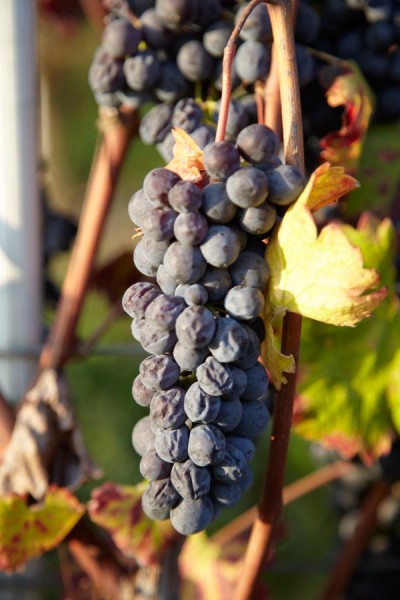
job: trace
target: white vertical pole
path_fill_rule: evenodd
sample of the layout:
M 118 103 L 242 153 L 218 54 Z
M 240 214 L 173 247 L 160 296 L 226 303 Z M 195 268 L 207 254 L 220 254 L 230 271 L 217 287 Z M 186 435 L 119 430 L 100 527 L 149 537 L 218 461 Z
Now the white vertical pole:
M 35 0 L 0 0 L 0 220 L 0 350 L 18 346 L 29 346 L 40 342 L 41 271 L 40 212 L 37 180 L 38 156 L 37 127 L 37 93 Z M 34 360 L 5 358 L 0 355 L 0 387 L 7 399 L 16 401 L 20 399 L 30 382 L 36 367 Z

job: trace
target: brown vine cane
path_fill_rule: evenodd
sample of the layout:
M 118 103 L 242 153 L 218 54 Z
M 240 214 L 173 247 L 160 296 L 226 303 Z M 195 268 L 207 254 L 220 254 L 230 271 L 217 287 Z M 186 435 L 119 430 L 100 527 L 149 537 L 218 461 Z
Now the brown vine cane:
M 296 385 L 296 372 L 287 376 L 287 382 L 278 393 L 276 398 L 268 462 L 262 494 L 258 506 L 258 514 L 254 524 L 245 556 L 243 569 L 236 589 L 235 600 L 247 600 L 253 596 L 256 582 L 260 573 L 271 543 L 272 532 L 280 518 L 282 510 L 282 493 L 284 482 Z M 281 98 L 284 151 L 286 163 L 294 166 L 304 173 L 304 159 L 302 121 L 293 29 L 292 6 L 290 0 L 274 0 L 267 3 L 271 21 L 277 65 L 279 72 L 279 85 Z M 260 4 L 262 0 L 253 0 L 244 11 L 229 40 L 224 53 L 223 66 L 223 81 L 221 101 L 221 111 L 217 129 L 216 141 L 224 140 L 231 92 L 231 71 L 238 36 L 245 21 L 256 5 Z M 301 330 L 301 316 L 288 312 L 284 319 L 282 339 L 282 353 L 294 355 L 297 370 Z

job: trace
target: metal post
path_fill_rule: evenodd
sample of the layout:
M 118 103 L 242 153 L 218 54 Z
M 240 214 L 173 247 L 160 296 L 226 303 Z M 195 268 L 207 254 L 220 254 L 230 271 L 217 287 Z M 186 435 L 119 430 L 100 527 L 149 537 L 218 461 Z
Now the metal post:
M 0 347 L 32 345 L 40 342 L 41 268 L 40 224 L 41 220 L 37 180 L 38 154 L 37 129 L 37 93 L 35 0 L 0 0 L 0 70 L 1 82 L 0 105 Z M 0 387 L 7 399 L 19 401 L 34 374 L 36 363 L 30 359 L 0 358 Z

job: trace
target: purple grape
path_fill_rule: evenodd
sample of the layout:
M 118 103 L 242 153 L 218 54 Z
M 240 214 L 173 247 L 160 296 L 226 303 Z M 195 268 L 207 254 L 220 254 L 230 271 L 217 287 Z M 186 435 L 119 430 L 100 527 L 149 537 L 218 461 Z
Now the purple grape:
M 151 145 L 162 142 L 165 138 L 171 128 L 172 109 L 170 105 L 163 103 L 156 105 L 147 112 L 141 120 L 139 128 L 140 137 L 144 144 Z
M 156 241 L 167 241 L 174 237 L 174 224 L 178 214 L 172 209 L 164 206 L 160 208 L 153 207 L 145 213 L 142 219 L 141 227 L 145 236 Z
M 114 59 L 101 46 L 97 49 L 90 67 L 88 77 L 90 86 L 93 92 L 102 94 L 115 92 L 123 86 L 124 82 L 123 68 L 122 63 Z
M 139 466 L 140 472 L 143 478 L 149 481 L 152 481 L 169 478 L 172 468 L 172 464 L 164 461 L 159 457 L 154 449 L 149 451 L 149 452 L 142 456 Z
M 160 294 L 160 290 L 154 283 L 141 281 L 142 282 L 137 282 L 130 286 L 124 293 L 122 301 L 122 306 L 125 312 L 132 318 L 143 318 L 148 305 Z
M 203 45 L 200 41 L 192 39 L 181 46 L 176 58 L 177 65 L 182 74 L 190 81 L 194 82 L 203 81 L 209 77 L 212 71 L 213 65 L 213 58 L 208 54 Z
M 189 306 L 180 314 L 176 321 L 176 332 L 178 339 L 184 346 L 196 348 L 203 348 L 209 344 L 214 334 L 216 325 L 214 316 L 210 310 L 203 306 Z
M 240 252 L 240 239 L 236 232 L 230 227 L 223 225 L 210 225 L 207 235 L 200 246 L 200 250 L 209 265 L 216 267 L 227 267 L 236 261 Z
M 212 23 L 210 26 L 203 34 L 203 44 L 207 52 L 213 57 L 222 58 L 226 46 L 233 29 L 231 25 L 227 22 L 222 20 Z
M 142 382 L 148 387 L 155 390 L 169 388 L 177 382 L 180 374 L 179 368 L 173 358 L 167 355 L 154 355 L 147 358 L 141 363 L 139 369 L 142 376 Z
M 261 362 L 258 362 L 250 368 L 246 370 L 247 380 L 248 378 L 248 383 L 242 395 L 242 399 L 247 399 L 251 400 L 256 399 L 263 395 L 267 389 L 269 384 L 268 376 L 266 370 L 264 366 Z
M 161 289 L 164 294 L 170 295 L 174 294 L 177 287 L 177 283 L 175 279 L 170 276 L 166 271 L 165 267 L 162 263 L 158 268 L 156 276 L 157 282 Z
M 188 306 L 196 306 L 205 305 L 208 300 L 208 294 L 207 289 L 202 285 L 197 283 L 195 284 L 187 285 L 183 295 L 185 301 Z
M 186 25 L 190 24 L 196 16 L 197 8 L 196 0 L 156 0 L 155 5 L 155 9 L 157 14 L 164 25 L 167 28 L 174 31 L 179 31 Z
M 208 224 L 206 218 L 198 211 L 194 212 L 180 213 L 175 220 L 173 230 L 175 237 L 181 244 L 195 246 L 199 245 L 204 239 L 208 230 Z
M 239 47 L 235 57 L 234 64 L 235 71 L 242 81 L 249 83 L 254 83 L 258 80 L 265 80 L 266 77 L 269 71 L 270 63 L 270 49 L 264 44 L 260 42 L 251 40 L 247 40 Z
M 226 397 L 222 396 L 220 410 L 216 418 L 212 424 L 218 427 L 224 433 L 231 431 L 237 426 L 241 419 L 243 410 L 241 400 L 237 397 Z
M 187 96 L 190 92 L 190 84 L 178 68 L 174 61 L 166 60 L 162 64 L 161 73 L 154 90 L 157 97 L 160 101 L 172 103 L 177 101 L 181 98 Z
M 164 241 L 158 242 L 146 237 L 142 237 L 136 245 L 134 250 L 133 257 L 134 263 L 139 272 L 150 277 L 155 277 L 159 266 L 162 262 L 165 254 L 168 247 L 168 243 Z
M 177 532 L 183 535 L 187 536 L 203 530 L 210 524 L 214 517 L 214 504 L 208 495 L 204 495 L 197 499 L 193 500 L 183 500 L 174 508 L 170 512 L 171 523 Z
M 263 401 L 257 400 L 249 400 L 244 403 L 242 417 L 238 424 L 232 432 L 233 435 L 242 436 L 252 438 L 259 436 L 267 426 L 269 421 L 269 412 Z
M 216 504 L 224 508 L 228 508 L 232 507 L 238 503 L 241 497 L 242 493 L 239 484 L 230 484 L 228 485 L 214 481 L 211 487 L 211 495 Z
M 240 285 L 246 287 L 254 287 L 262 291 L 266 289 L 270 274 L 269 266 L 265 260 L 253 252 L 245 251 L 240 254 L 235 262 L 228 268 L 232 278 L 232 282 L 234 286 Z
M 195 500 L 206 494 L 210 491 L 211 477 L 209 470 L 206 468 L 197 466 L 189 459 L 180 463 L 174 463 L 171 473 L 171 482 L 181 497 L 187 500 Z
M 129 216 L 133 223 L 140 227 L 144 216 L 153 206 L 150 202 L 145 196 L 143 189 L 141 189 L 135 192 L 129 201 L 128 208 L 128 212 Z
M 204 274 L 207 267 L 207 263 L 198 247 L 185 246 L 178 242 L 174 242 L 169 247 L 164 257 L 164 264 L 166 272 L 179 283 L 196 283 Z
M 173 351 L 173 356 L 182 371 L 192 371 L 196 369 L 200 364 L 202 364 L 209 353 L 207 347 L 199 348 L 188 347 L 178 341 L 175 345 Z
M 144 385 L 142 378 L 139 373 L 135 378 L 133 382 L 132 389 L 132 394 L 133 398 L 137 404 L 144 407 L 148 407 L 154 394 L 154 390 Z
M 200 424 L 193 427 L 190 433 L 188 447 L 189 458 L 197 465 L 201 467 L 205 467 L 209 465 L 216 464 L 222 460 L 225 454 L 225 437 L 218 427 L 208 424 Z
M 231 317 L 219 318 L 216 321 L 215 333 L 209 345 L 210 352 L 216 359 L 223 363 L 228 362 L 232 362 L 238 359 L 243 354 L 243 348 L 246 344 L 248 339 L 247 335 L 241 324 Z
M 225 455 L 221 462 L 211 467 L 211 473 L 214 480 L 229 485 L 237 482 L 247 474 L 247 467 L 248 469 L 247 461 L 241 450 L 234 445 L 230 443 L 227 443 Z M 229 438 L 227 438 L 227 442 L 228 442 Z
M 177 338 L 174 330 L 170 331 L 165 329 L 161 329 L 145 319 L 144 318 L 143 323 L 138 332 L 138 340 L 145 351 L 151 354 L 164 354 L 172 351 L 176 343 Z
M 217 396 L 229 393 L 232 389 L 233 385 L 233 378 L 230 369 L 213 357 L 208 357 L 203 364 L 196 369 L 196 376 L 199 384 L 202 390 L 211 395 Z
M 202 211 L 211 222 L 222 224 L 225 224 L 232 220 L 237 211 L 237 208 L 229 198 L 226 189 L 226 185 L 220 181 L 216 183 L 212 183 L 206 186 L 203 190 L 203 200 Z
M 156 206 L 162 207 L 163 206 L 168 205 L 168 194 L 175 184 L 179 182 L 182 179 L 177 174 L 165 168 L 156 168 L 149 172 L 144 179 L 143 186 L 144 192 L 149 201 L 150 201 Z
M 294 202 L 302 192 L 306 184 L 305 176 L 295 167 L 291 165 L 282 165 L 268 172 L 269 188 L 270 189 L 268 199 L 268 201 L 280 206 L 286 206 Z
M 255 317 L 263 310 L 265 302 L 264 296 L 260 290 L 252 287 L 235 286 L 230 289 L 225 298 L 224 305 L 228 313 L 235 318 L 245 320 L 249 320 Z
M 176 429 L 164 429 L 160 428 L 156 430 L 154 445 L 156 451 L 160 458 L 167 462 L 173 463 L 176 462 L 181 462 L 187 459 L 188 455 L 189 428 L 185 425 L 183 425 Z
M 142 497 L 142 507 L 145 514 L 150 518 L 156 520 L 164 520 L 168 518 L 171 509 L 176 506 L 179 500 L 179 495 L 172 485 L 169 478 L 156 480 L 149 483 Z
M 168 198 L 170 204 L 173 209 L 180 213 L 187 213 L 198 210 L 202 204 L 202 192 L 200 188 L 192 182 L 187 180 L 180 181 L 169 191 Z
M 189 133 L 190 133 L 200 126 L 203 115 L 202 109 L 193 98 L 183 98 L 177 102 L 173 110 L 172 119 L 172 126 L 183 129 Z
M 226 294 L 232 285 L 232 280 L 229 271 L 225 268 L 217 268 L 213 269 L 207 269 L 206 273 L 198 282 L 205 287 L 207 291 L 209 302 L 213 303 L 220 302 L 225 298 Z
M 150 50 L 146 50 L 126 59 L 124 63 L 124 73 L 127 84 L 133 91 L 142 91 L 150 89 L 156 83 L 161 71 L 161 65 L 154 51 Z
M 141 31 L 137 29 L 125 18 L 115 18 L 106 24 L 102 36 L 102 45 L 105 51 L 111 56 L 116 59 L 122 59 L 129 55 L 135 54 L 141 39 Z
M 219 412 L 221 403 L 220 396 L 213 396 L 203 391 L 197 381 L 190 386 L 186 392 L 184 402 L 184 409 L 189 419 L 194 423 L 199 423 L 206 424 L 215 420 Z
M 241 155 L 250 163 L 266 163 L 275 157 L 278 152 L 280 143 L 278 138 L 274 131 L 266 125 L 258 124 L 251 124 L 242 130 L 237 137 L 237 146 Z
M 270 231 L 275 224 L 276 220 L 276 209 L 267 202 L 265 202 L 258 206 L 239 210 L 238 219 L 240 226 L 245 232 L 255 235 L 263 235 Z
M 225 180 L 237 170 L 240 168 L 240 155 L 235 145 L 227 141 L 223 141 L 219 142 L 215 142 L 208 145 L 204 148 L 203 160 L 206 171 L 210 176 L 221 180 Z
M 243 455 L 246 461 L 250 461 L 254 457 L 256 449 L 254 442 L 250 439 L 246 437 L 235 435 L 229 435 L 226 440 L 227 442 L 227 448 L 231 448 L 232 445 L 239 450 Z
M 143 456 L 144 455 L 154 448 L 155 434 L 153 431 L 150 418 L 149 416 L 145 416 L 138 421 L 134 427 L 132 433 L 132 443 L 133 447 L 139 456 Z
M 155 393 L 151 401 L 150 408 L 150 416 L 153 426 L 168 429 L 176 429 L 185 423 L 186 419 L 186 415 L 184 409 L 184 401 L 185 393 L 184 389 L 179 386 L 175 386 L 164 390 L 160 390 Z
M 161 329 L 168 330 L 174 330 L 176 326 L 176 322 L 178 317 L 186 307 L 186 305 L 183 299 L 173 295 L 169 296 L 161 293 L 153 302 L 149 304 L 146 310 L 145 315 L 145 319 Z

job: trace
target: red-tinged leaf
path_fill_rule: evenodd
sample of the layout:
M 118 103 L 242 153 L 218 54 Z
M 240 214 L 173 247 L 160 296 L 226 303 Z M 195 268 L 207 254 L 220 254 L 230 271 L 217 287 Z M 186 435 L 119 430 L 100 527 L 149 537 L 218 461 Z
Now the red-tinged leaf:
M 173 158 L 171 162 L 165 166 L 166 168 L 180 175 L 183 179 L 190 180 L 198 184 L 204 183 L 206 176 L 203 160 L 203 153 L 201 149 L 191 137 L 183 129 L 177 128 L 173 128 L 172 133 L 175 139 L 175 143 L 173 149 Z
M 108 482 L 92 491 L 92 498 L 88 504 L 88 509 L 91 519 L 103 528 L 108 531 L 117 547 L 126 555 L 135 559 L 142 567 L 155 563 L 173 542 L 179 537 L 168 521 L 156 522 L 148 518 L 143 512 L 141 504 L 141 498 L 145 488 L 145 484 L 130 486 L 119 485 Z
M 373 108 L 373 101 L 371 92 L 368 85 L 355 64 L 351 62 L 340 61 L 340 65 L 345 65 L 345 72 L 334 80 L 327 92 L 327 101 L 332 107 L 345 106 L 341 130 L 327 134 L 320 142 L 322 149 L 321 158 L 337 165 L 343 165 L 349 173 L 355 172 L 360 158 L 364 141 L 369 124 Z
M 115 257 L 107 263 L 93 272 L 90 281 L 91 285 L 106 296 L 111 304 L 121 301 L 123 294 L 128 287 L 137 281 L 145 279 L 143 275 L 138 272 L 132 261 L 132 253 L 126 252 Z
M 26 498 L 15 495 L 7 495 L 0 498 L 0 571 L 5 571 L 11 573 L 19 569 L 28 561 L 57 546 L 71 530 L 84 513 L 85 509 L 75 496 L 65 489 L 53 486 L 49 490 L 43 502 L 28 506 Z

